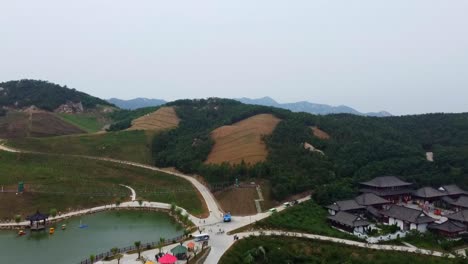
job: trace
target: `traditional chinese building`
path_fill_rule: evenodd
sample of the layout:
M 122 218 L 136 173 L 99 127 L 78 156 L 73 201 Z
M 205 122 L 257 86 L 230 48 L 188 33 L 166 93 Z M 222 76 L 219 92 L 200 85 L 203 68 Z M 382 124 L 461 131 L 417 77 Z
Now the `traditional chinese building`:
M 413 190 L 411 188 L 412 184 L 407 182 L 403 181 L 397 177 L 393 176 L 381 176 L 383 177 L 378 177 L 366 182 L 361 182 L 360 185 L 361 185 L 360 192 L 363 193 L 372 193 L 383 198 L 388 200 L 394 203 L 411 200 L 411 195 Z

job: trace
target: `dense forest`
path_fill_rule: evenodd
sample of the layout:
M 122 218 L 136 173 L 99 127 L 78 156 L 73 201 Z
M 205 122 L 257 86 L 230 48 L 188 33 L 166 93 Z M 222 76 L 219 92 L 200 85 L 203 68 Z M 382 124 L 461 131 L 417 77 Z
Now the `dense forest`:
M 345 114 L 318 116 L 262 106 L 244 105 L 235 101 L 222 99 L 209 99 L 205 100 L 181 100 L 168 104 L 176 107 L 177 114 L 182 120 L 178 128 L 158 135 L 153 140 L 153 156 L 157 166 L 173 166 L 186 173 L 201 173 L 211 185 L 235 182 L 236 178 L 243 180 L 259 177 L 270 180 L 275 198 L 281 200 L 292 194 L 312 190 L 319 203 L 327 203 L 333 200 L 351 197 L 357 192 L 357 183 L 380 175 L 397 175 L 420 186 L 425 185 L 437 186 L 443 184 L 455 183 L 468 188 L 468 114 L 433 114 L 414 116 L 379 118 L 358 116 Z M 217 165 L 209 165 L 203 164 L 214 144 L 209 133 L 217 127 L 231 124 L 260 113 L 271 113 L 283 120 L 272 134 L 264 139 L 270 152 L 267 161 L 251 166 L 244 164 L 233 166 L 227 164 Z M 317 126 L 332 136 L 327 141 L 313 136 L 310 126 Z M 324 151 L 323 155 L 306 150 L 301 146 L 305 141 Z M 427 162 L 425 155 L 426 151 L 434 151 L 435 162 Z
M 52 111 L 68 101 L 75 102 L 73 103 L 81 102 L 84 108 L 93 108 L 99 105 L 112 105 L 106 101 L 79 91 L 45 81 L 24 79 L 26 80 L 11 81 L 0 83 L 0 109 L 4 106 L 21 108 L 31 106 L 33 105 L 44 110 Z

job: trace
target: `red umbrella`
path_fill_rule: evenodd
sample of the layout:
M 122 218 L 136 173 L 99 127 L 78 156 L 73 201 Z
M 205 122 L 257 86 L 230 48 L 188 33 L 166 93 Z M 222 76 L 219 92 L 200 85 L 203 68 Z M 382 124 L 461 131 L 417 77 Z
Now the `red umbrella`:
M 173 263 L 177 262 L 177 258 L 174 256 L 170 254 L 167 254 L 163 256 L 164 257 L 159 258 L 158 262 L 161 264 L 175 264 Z

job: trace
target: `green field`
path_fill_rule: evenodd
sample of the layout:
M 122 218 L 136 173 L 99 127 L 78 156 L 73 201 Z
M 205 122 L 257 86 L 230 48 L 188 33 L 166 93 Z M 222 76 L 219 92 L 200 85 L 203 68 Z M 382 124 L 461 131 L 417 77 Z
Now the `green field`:
M 104 122 L 95 115 L 91 114 L 71 114 L 62 113 L 58 114 L 58 116 L 65 121 L 78 127 L 90 133 L 101 131 L 104 125 Z
M 253 226 L 256 228 L 295 231 L 342 238 L 354 240 L 358 240 L 356 237 L 339 231 L 331 227 L 327 220 L 328 213 L 324 208 L 318 205 L 314 201 L 310 200 L 289 208 L 279 213 L 276 213 L 269 217 L 258 222 Z
M 25 215 L 33 213 L 37 210 L 47 212 L 52 208 L 65 212 L 71 209 L 78 209 L 112 203 L 118 200 L 129 200 L 130 191 L 118 185 L 121 184 L 129 185 L 135 189 L 138 197 L 146 200 L 177 204 L 195 214 L 203 213 L 202 203 L 196 190 L 188 181 L 168 174 L 158 173 L 148 170 L 110 162 L 100 161 L 83 158 L 77 158 L 55 155 L 19 154 L 0 152 L 0 185 L 6 190 L 16 190 L 18 182 L 24 181 L 26 190 L 25 194 L 17 195 L 13 192 L 9 193 L 0 193 L 0 219 L 12 219 L 15 214 Z
M 97 134 L 69 136 L 52 137 L 46 138 L 26 138 L 9 140 L 8 144 L 19 149 L 58 154 L 63 154 L 86 155 L 91 156 L 106 157 L 143 163 L 147 164 L 151 164 L 151 140 L 152 134 L 144 131 L 122 131 L 120 132 L 113 132 Z
M 406 263 L 417 264 L 443 264 L 466 263 L 464 259 L 453 259 L 433 257 L 400 252 L 380 251 L 348 246 L 327 242 L 313 240 L 302 238 L 276 237 L 252 237 L 240 240 L 236 243 L 224 254 L 219 263 L 225 264 L 250 263 L 328 263 L 335 264 L 349 263 L 372 264 L 390 264 L 397 263 L 402 264 Z

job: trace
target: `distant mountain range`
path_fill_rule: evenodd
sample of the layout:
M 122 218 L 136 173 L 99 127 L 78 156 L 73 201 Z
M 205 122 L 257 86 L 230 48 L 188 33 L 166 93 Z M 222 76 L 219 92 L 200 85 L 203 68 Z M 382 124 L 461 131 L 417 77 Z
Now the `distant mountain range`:
M 282 104 L 277 102 L 273 99 L 269 97 L 264 97 L 262 98 L 254 99 L 246 98 L 234 99 L 243 103 L 248 104 L 253 104 L 258 105 L 269 106 L 286 109 L 290 110 L 294 112 L 305 112 L 313 114 L 323 115 L 330 114 L 345 113 L 359 115 L 371 116 L 380 117 L 393 116 L 387 111 L 363 113 L 358 111 L 350 107 L 342 105 L 340 106 L 332 106 L 324 104 L 320 104 L 312 103 L 305 101 L 298 102 L 294 103 L 286 103 Z
M 138 98 L 133 99 L 129 100 L 125 100 L 114 98 L 110 98 L 112 99 L 107 99 L 108 102 L 113 104 L 119 107 L 119 108 L 132 110 L 145 107 L 158 106 L 167 103 L 165 100 L 158 99 Z
M 377 112 L 363 113 L 347 106 L 333 106 L 322 104 L 317 104 L 304 101 L 293 103 L 286 103 L 282 104 L 269 97 L 265 97 L 261 98 L 255 99 L 246 98 L 234 99 L 245 104 L 250 104 L 275 107 L 286 109 L 296 112 L 304 112 L 321 115 L 343 113 L 359 115 L 380 117 L 391 116 L 391 114 L 385 111 Z M 123 109 L 136 109 L 144 107 L 157 106 L 167 103 L 165 102 L 167 101 L 159 99 L 137 98 L 129 100 L 124 100 L 114 98 L 106 100 L 109 102 Z

